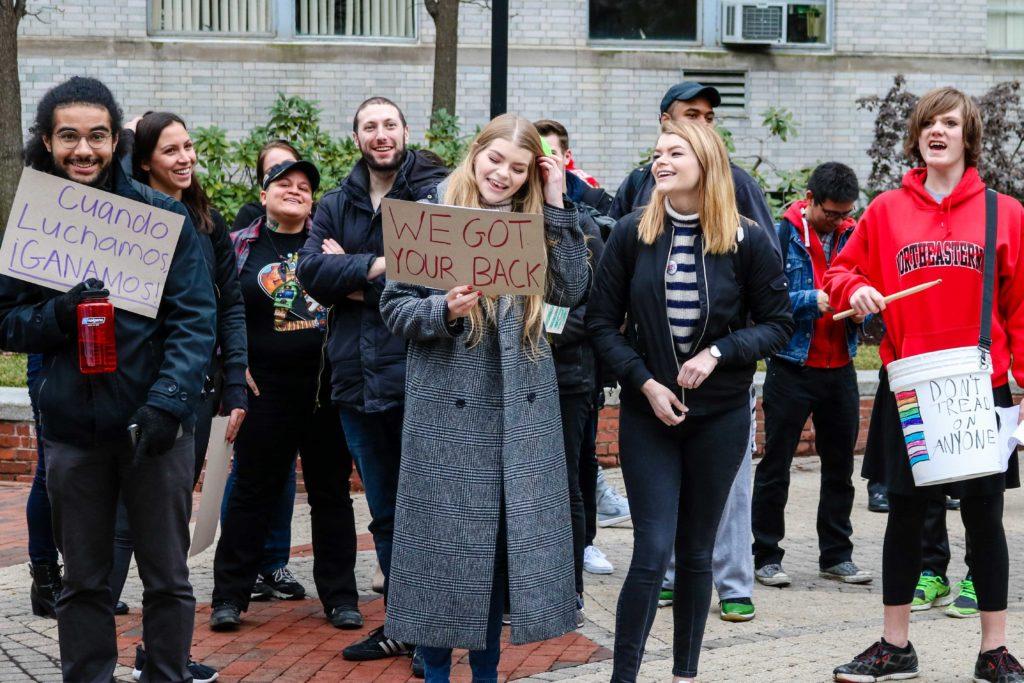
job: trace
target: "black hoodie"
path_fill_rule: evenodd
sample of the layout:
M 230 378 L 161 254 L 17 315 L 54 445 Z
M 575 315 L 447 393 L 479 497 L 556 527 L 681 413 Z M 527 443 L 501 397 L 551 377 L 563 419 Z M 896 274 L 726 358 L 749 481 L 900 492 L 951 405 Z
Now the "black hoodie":
M 367 274 L 375 258 L 385 255 L 380 212 L 373 209 L 370 198 L 368 167 L 361 159 L 340 186 L 325 194 L 317 208 L 309 238 L 299 254 L 297 277 L 310 295 L 320 303 L 331 307 L 327 348 L 332 374 L 331 399 L 335 403 L 369 413 L 379 412 L 403 405 L 405 369 L 405 340 L 392 334 L 384 324 L 379 308 L 379 298 L 385 284 L 385 278 L 368 279 Z M 387 198 L 415 201 L 425 198 L 448 174 L 448 170 L 410 149 L 406 154 Z M 329 238 L 335 240 L 345 251 L 344 255 L 322 254 L 322 242 Z M 353 292 L 362 292 L 363 302 L 347 298 Z

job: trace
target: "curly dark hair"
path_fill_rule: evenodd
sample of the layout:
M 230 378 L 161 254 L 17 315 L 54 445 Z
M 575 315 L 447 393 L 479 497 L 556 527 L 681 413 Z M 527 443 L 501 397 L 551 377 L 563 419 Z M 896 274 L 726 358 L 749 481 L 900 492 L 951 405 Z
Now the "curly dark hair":
M 111 133 L 117 135 L 123 126 L 123 114 L 112 93 L 106 85 L 99 80 L 88 77 L 76 76 L 50 89 L 42 98 L 38 104 L 34 121 L 29 130 L 31 136 L 25 144 L 24 155 L 25 165 L 37 170 L 50 173 L 54 172 L 52 154 L 47 150 L 42 136 L 52 134 L 54 122 L 54 113 L 59 107 L 80 104 L 91 105 L 106 108 L 111 120 Z

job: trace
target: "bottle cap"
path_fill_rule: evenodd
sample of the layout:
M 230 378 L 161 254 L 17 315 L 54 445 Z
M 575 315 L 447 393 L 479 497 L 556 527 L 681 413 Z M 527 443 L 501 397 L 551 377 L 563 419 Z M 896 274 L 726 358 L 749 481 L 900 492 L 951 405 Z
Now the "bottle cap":
M 109 295 L 109 291 L 106 289 L 87 289 L 82 292 L 82 299 L 92 299 L 107 298 Z

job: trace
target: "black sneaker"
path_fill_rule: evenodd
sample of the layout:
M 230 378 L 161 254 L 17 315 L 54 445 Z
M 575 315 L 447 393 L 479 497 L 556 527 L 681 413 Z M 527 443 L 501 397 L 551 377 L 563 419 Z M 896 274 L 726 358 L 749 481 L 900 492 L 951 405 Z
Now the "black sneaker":
M 345 630 L 352 630 L 361 628 L 363 625 L 363 618 L 357 607 L 351 607 L 340 606 L 336 607 L 325 609 L 327 619 L 334 627 Z
M 1000 647 L 980 654 L 975 667 L 973 680 L 977 683 L 987 682 L 1002 683 L 1017 683 L 1024 682 L 1024 669 L 1018 661 L 1010 654 L 1005 646 Z
M 213 604 L 209 624 L 212 631 L 226 631 L 235 630 L 241 623 L 241 609 L 235 604 L 228 602 L 220 602 Z
M 904 649 L 897 648 L 882 639 L 854 658 L 852 662 L 838 667 L 833 671 L 834 680 L 855 683 L 872 683 L 876 681 L 915 679 L 919 674 L 917 654 L 910 642 Z
M 886 493 L 878 492 L 869 494 L 868 509 L 873 512 L 885 513 L 889 513 L 889 502 Z
M 275 570 L 270 576 L 263 576 L 263 581 L 270 590 L 273 596 L 279 599 L 286 600 L 295 600 L 304 598 L 306 594 L 306 590 L 296 579 L 287 566 Z
M 365 661 L 381 659 L 405 655 L 409 655 L 413 652 L 414 646 L 386 637 L 383 632 L 383 625 L 370 632 L 366 638 L 347 647 L 342 652 L 343 659 L 350 661 Z
M 127 604 L 122 601 L 116 601 L 114 608 L 114 614 L 119 616 L 121 615 L 125 615 L 129 613 L 129 608 Z
M 187 667 L 194 683 L 209 683 L 218 679 L 219 675 L 216 669 L 200 663 L 195 662 L 190 656 L 188 662 Z M 146 655 L 144 650 L 141 645 L 136 647 L 136 656 L 132 674 L 132 678 L 137 681 L 141 679 L 142 674 L 146 661 Z
M 960 509 L 960 499 L 954 498 L 947 496 L 945 502 L 945 509 L 949 511 L 955 511 Z
M 267 601 L 274 597 L 274 594 L 272 590 L 265 582 L 262 574 L 258 574 L 255 582 L 251 590 L 250 601 Z

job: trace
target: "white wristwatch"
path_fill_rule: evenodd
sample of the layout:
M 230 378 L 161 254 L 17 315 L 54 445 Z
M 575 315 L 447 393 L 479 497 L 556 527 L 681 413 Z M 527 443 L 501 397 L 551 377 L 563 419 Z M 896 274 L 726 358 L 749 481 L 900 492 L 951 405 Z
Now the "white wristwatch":
M 722 354 L 719 348 L 715 345 L 711 345 L 709 348 L 709 351 L 712 357 L 716 359 L 721 359 Z

